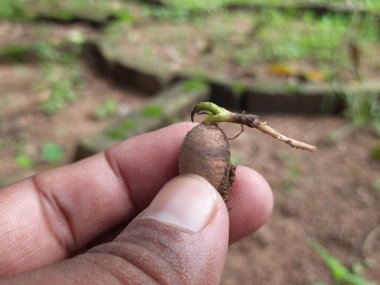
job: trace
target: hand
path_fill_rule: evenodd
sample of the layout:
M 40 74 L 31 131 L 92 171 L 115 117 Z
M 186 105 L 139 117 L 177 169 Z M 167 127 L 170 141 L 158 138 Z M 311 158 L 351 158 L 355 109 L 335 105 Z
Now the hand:
M 215 189 L 203 178 L 193 175 L 178 176 L 178 157 L 180 146 L 185 135 L 194 125 L 189 123 L 181 123 L 132 138 L 103 153 L 98 154 L 73 164 L 49 171 L 21 181 L 0 190 L 0 276 L 8 276 L 1 284 L 147 284 L 155 283 L 174 284 L 217 284 L 220 280 L 229 244 L 253 232 L 267 220 L 272 208 L 272 194 L 266 181 L 256 172 L 246 167 L 238 167 L 236 180 L 228 204 L 229 210 Z

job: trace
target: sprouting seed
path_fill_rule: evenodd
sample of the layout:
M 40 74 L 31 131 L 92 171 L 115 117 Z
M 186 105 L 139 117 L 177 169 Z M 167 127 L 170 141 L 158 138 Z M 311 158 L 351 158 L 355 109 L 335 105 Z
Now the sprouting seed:
M 306 150 L 312 152 L 316 150 L 316 147 L 300 141 L 287 137 L 271 127 L 265 122 L 260 121 L 258 116 L 253 114 L 239 113 L 231 112 L 210 102 L 201 102 L 195 106 L 191 114 L 191 120 L 194 121 L 195 114 L 207 114 L 206 119 L 200 124 L 196 126 L 188 132 L 181 147 L 179 159 L 179 170 L 180 174 L 196 174 L 201 176 L 208 180 L 218 191 L 226 202 L 228 199 L 228 195 L 235 180 L 235 166 L 231 164 L 230 159 L 231 157 L 228 140 L 237 138 L 244 130 L 244 126 L 257 129 L 295 148 Z M 240 124 L 241 130 L 237 135 L 229 139 L 217 124 L 222 122 L 226 122 Z

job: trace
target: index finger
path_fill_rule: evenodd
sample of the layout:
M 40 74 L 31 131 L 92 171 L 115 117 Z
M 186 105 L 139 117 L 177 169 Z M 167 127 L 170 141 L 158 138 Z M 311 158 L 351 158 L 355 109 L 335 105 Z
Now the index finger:
M 103 153 L 100 153 L 70 165 L 65 166 L 39 174 L 6 187 L 0 190 L 0 275 L 6 275 L 51 263 L 64 258 L 79 249 L 94 238 L 123 221 L 130 220 L 148 204 L 160 188 L 169 180 L 178 174 L 177 159 L 181 143 L 186 133 L 194 126 L 190 123 L 181 123 L 149 133 L 132 138 Z
M 195 125 L 190 123 L 181 123 L 130 139 L 103 153 L 98 154 L 73 164 L 43 173 L 2 189 L 0 195 L 0 275 L 7 275 L 55 262 L 68 256 L 102 233 L 121 223 L 132 219 L 149 204 L 155 195 L 166 182 L 178 174 L 178 160 L 179 150 L 185 135 Z M 231 239 L 240 238 L 264 222 L 271 207 L 269 189 L 264 180 L 257 177 L 248 170 L 242 168 L 238 174 L 235 190 L 239 194 L 232 196 L 231 207 L 231 218 L 237 226 L 232 226 Z M 245 220 L 252 213 L 258 213 L 257 218 L 251 217 L 251 222 L 243 224 L 235 222 L 240 219 Z M 251 202 L 250 197 L 262 197 Z

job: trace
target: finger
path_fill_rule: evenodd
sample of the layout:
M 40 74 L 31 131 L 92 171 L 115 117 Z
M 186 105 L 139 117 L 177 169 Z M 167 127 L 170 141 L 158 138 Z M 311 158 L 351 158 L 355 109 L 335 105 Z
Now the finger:
M 184 136 L 194 124 L 188 123 L 181 123 L 127 140 L 105 153 L 101 153 L 73 164 L 43 173 L 2 189 L 0 195 L 0 275 L 6 275 L 51 263 L 61 259 L 76 251 L 101 233 L 124 221 L 130 220 L 148 204 L 163 184 L 179 173 L 177 164 L 179 149 Z
M 229 238 L 231 243 L 241 239 L 246 236 L 253 233 L 269 219 L 273 209 L 273 194 L 267 181 L 263 176 L 253 169 L 243 166 L 238 166 L 236 170 L 236 179 L 232 190 L 229 194 L 229 201 L 225 204 L 228 210 L 230 223 L 230 231 Z M 111 240 L 119 234 L 121 230 L 117 230 L 106 237 L 107 242 Z M 97 242 L 98 245 L 101 242 Z
M 238 166 L 236 170 L 236 176 L 237 178 L 229 197 L 229 202 L 227 202 L 227 208 L 229 209 L 230 225 L 230 243 L 240 239 L 254 232 L 267 221 L 272 211 L 273 205 L 273 194 L 266 180 L 257 172 L 247 167 L 242 166 Z
M 244 166 L 238 166 L 236 170 L 236 179 L 232 190 L 229 194 L 229 200 L 226 204 L 228 211 L 230 223 L 230 227 L 229 242 L 232 243 L 254 232 L 268 220 L 272 212 L 273 206 L 273 195 L 270 186 L 263 176 L 254 170 Z M 107 233 L 89 245 L 93 246 L 104 242 L 108 242 L 114 239 L 121 231 L 123 227 L 118 227 L 118 228 Z
M 115 147 L 106 154 L 99 154 L 74 164 L 41 174 L 34 178 L 19 182 L 0 191 L 0 271 L 0 275 L 6 275 L 52 263 L 69 255 L 102 233 L 118 224 L 129 220 L 146 207 L 164 183 L 178 174 L 177 160 L 179 149 L 185 134 L 194 125 L 190 124 L 179 124 L 131 139 Z M 231 208 L 231 238 L 235 240 L 251 232 L 261 224 L 266 216 L 251 217 L 250 212 L 262 209 L 262 213 L 269 213 L 271 208 L 270 192 L 262 177 L 247 169 L 238 167 L 237 178 L 229 204 Z M 248 223 L 241 223 L 242 220 L 250 219 Z
M 218 284 L 221 278 L 228 245 L 228 215 L 224 202 L 213 187 L 204 179 L 198 176 L 187 175 L 177 177 L 164 186 L 148 208 L 139 216 L 112 242 L 101 245 L 80 256 L 49 267 L 15 276 L 11 279 L 5 280 L 3 284 L 150 284 Z

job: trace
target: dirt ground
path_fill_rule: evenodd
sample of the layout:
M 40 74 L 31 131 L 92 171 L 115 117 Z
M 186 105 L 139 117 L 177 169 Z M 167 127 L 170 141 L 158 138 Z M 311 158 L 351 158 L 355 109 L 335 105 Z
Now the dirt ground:
M 264 175 L 268 180 L 273 190 L 275 199 L 274 212 L 268 224 L 264 226 L 255 234 L 231 245 L 222 284 L 312 284 L 318 281 L 325 281 L 332 285 L 332 277 L 325 265 L 309 245 L 309 240 L 314 238 L 348 266 L 353 262 L 371 259 L 376 261 L 375 268 L 365 270 L 365 276 L 372 280 L 380 280 L 380 237 L 379 233 L 380 219 L 379 203 L 380 193 L 373 185 L 380 176 L 380 163 L 369 158 L 368 152 L 379 140 L 368 131 L 357 131 L 338 140 L 330 139 L 333 133 L 347 125 L 347 121 L 339 117 L 316 117 L 261 114 L 261 118 L 288 135 L 318 145 L 318 151 L 312 154 L 292 149 L 255 130 L 247 130 L 237 139 L 231 142 L 233 159 L 236 163 L 250 166 Z M 78 139 L 104 127 L 110 121 L 93 121 L 89 115 L 95 106 L 106 98 L 114 98 L 123 106 L 131 109 L 136 108 L 147 99 L 138 94 L 114 88 L 82 66 L 88 85 L 81 99 L 65 111 L 50 117 L 45 116 L 38 112 L 29 92 L 39 75 L 35 66 L 0 66 L 1 85 L 3 90 L 2 101 L 7 103 L 7 108 L 2 109 L 1 140 L 2 145 L 0 155 L 1 162 L 0 177 L 12 176 L 16 177 L 21 171 L 13 161 L 17 151 L 14 146 L 21 135 L 26 133 L 28 138 L 27 150 L 32 157 L 38 151 L 42 141 L 52 141 L 64 145 L 66 156 L 62 164 L 71 161 Z M 239 126 L 225 126 L 227 132 L 232 135 L 239 130 Z M 40 171 L 52 165 L 37 164 L 36 168 L 30 171 Z
M 68 163 L 73 159 L 77 144 L 80 139 L 102 129 L 109 124 L 115 117 L 102 120 L 95 120 L 92 116 L 95 108 L 107 100 L 115 100 L 118 104 L 118 114 L 123 115 L 141 106 L 149 98 L 133 91 L 128 91 L 117 88 L 96 74 L 83 64 L 80 68 L 85 85 L 84 89 L 80 91 L 80 97 L 63 111 L 48 116 L 40 111 L 41 92 L 37 86 L 41 81 L 40 69 L 33 65 L 0 65 L 0 84 L 1 88 L 0 99 L 0 180 L 8 177 L 11 180 L 43 170 L 53 166 L 39 161 L 42 144 L 46 142 L 51 142 L 63 146 L 65 153 L 65 157 L 59 164 Z M 35 161 L 34 169 L 22 170 L 16 165 L 15 157 L 21 153 L 25 153 Z
M 333 279 L 324 263 L 310 247 L 309 241 L 314 238 L 347 266 L 356 261 L 374 260 L 373 268 L 366 269 L 364 276 L 370 280 L 380 281 L 380 190 L 373 185 L 380 179 L 380 162 L 369 158 L 369 150 L 378 143 L 378 138 L 369 131 L 361 130 L 335 140 L 331 136 L 338 130 L 347 126 L 347 121 L 340 117 L 318 117 L 258 114 L 274 127 L 286 134 L 318 146 L 318 151 L 312 154 L 292 149 L 254 130 L 247 130 L 237 139 L 231 142 L 233 158 L 236 163 L 250 166 L 264 175 L 273 189 L 275 200 L 274 210 L 270 221 L 255 234 L 231 245 L 222 284 L 256 284 L 265 285 L 290 284 L 295 285 L 314 284 L 319 280 L 333 285 Z M 138 108 L 148 99 L 140 94 L 116 88 L 92 72 L 84 64 L 81 69 L 86 84 L 81 97 L 64 111 L 51 116 L 43 115 L 38 108 L 40 95 L 36 86 L 42 76 L 35 65 L 0 65 L 0 181 L 10 177 L 14 179 L 54 166 L 38 161 L 42 143 L 51 142 L 62 145 L 65 151 L 65 158 L 60 164 L 68 163 L 73 157 L 78 139 L 97 131 L 109 124 L 112 119 L 100 121 L 93 120 L 90 115 L 96 106 L 105 100 L 112 98 L 119 103 L 120 114 Z M 37 161 L 35 167 L 25 171 L 16 166 L 15 158 L 20 152 L 20 148 Z M 233 134 L 239 131 L 239 126 L 226 126 L 227 132 Z
M 224 276 L 223 284 L 313 284 L 318 281 L 323 281 L 327 284 L 334 284 L 330 274 L 325 265 L 309 245 L 310 239 L 315 239 L 329 250 L 331 254 L 338 258 L 347 266 L 356 261 L 371 259 L 376 261 L 375 267 L 366 271 L 365 276 L 374 281 L 380 281 L 380 210 L 380 191 L 373 186 L 374 181 L 380 178 L 380 163 L 369 159 L 368 151 L 379 139 L 365 131 L 359 131 L 334 142 L 329 138 L 334 131 L 347 125 L 344 119 L 336 117 L 299 117 L 287 115 L 263 115 L 262 118 L 289 136 L 302 139 L 318 146 L 317 152 L 312 154 L 292 149 L 254 130 L 247 130 L 237 139 L 232 142 L 232 154 L 241 164 L 249 166 L 257 170 L 267 178 L 273 190 L 275 201 L 273 214 L 268 224 L 264 226 L 255 234 L 231 246 Z

